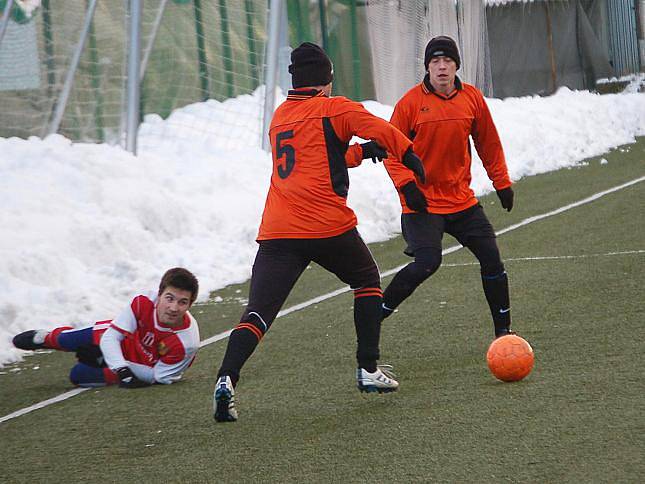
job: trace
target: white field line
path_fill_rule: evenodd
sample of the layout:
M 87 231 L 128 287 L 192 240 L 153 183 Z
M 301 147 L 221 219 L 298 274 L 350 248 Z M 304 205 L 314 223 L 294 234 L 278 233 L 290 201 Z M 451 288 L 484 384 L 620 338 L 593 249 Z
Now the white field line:
M 626 251 L 602 253 L 590 254 L 572 255 L 550 256 L 539 256 L 515 258 L 504 258 L 503 262 L 535 261 L 564 260 L 592 258 L 630 255 L 645 254 L 645 250 L 629 250 L 631 251 Z M 456 263 L 441 264 L 442 267 L 457 267 L 479 265 L 479 262 L 475 261 L 476 262 Z
M 553 216 L 594 201 L 604 196 L 623 189 L 641 182 L 645 180 L 645 175 L 620 185 L 597 193 L 581 200 L 572 203 L 546 213 L 527 218 L 515 224 L 500 230 L 496 232 L 496 235 L 501 235 L 537 221 Z M 385 277 L 396 273 L 408 264 L 407 263 L 382 273 L 381 276 Z M 464 247 L 460 245 L 456 245 L 442 251 L 442 255 L 452 253 Z
M 85 391 L 90 390 L 90 388 L 76 388 L 52 398 L 45 400 L 30 406 L 14 412 L 5 416 L 0 418 L 0 423 L 4 422 L 11 419 L 16 418 L 30 412 L 38 409 L 43 408 L 52 404 L 65 400 Z
M 527 218 L 520 222 L 495 232 L 498 236 L 534 222 L 559 214 L 594 201 L 604 196 L 636 184 L 645 181 L 645 176 L 643 176 L 609 189 L 602 191 L 583 199 L 546 213 Z M 78 388 L 17 411 L 0 418 L 0 423 L 21 416 L 30 412 L 67 399 L 79 394 L 90 388 Z M 350 291 L 350 287 L 344 287 L 334 291 L 324 294 L 288 308 L 281 310 L 276 317 L 278 318 Z M 231 329 L 215 335 L 204 340 L 200 343 L 200 348 L 221 340 L 228 338 L 232 331 Z M 380 274 L 383 278 L 396 273 L 408 264 L 404 264 Z M 445 255 L 454 252 L 462 248 L 462 245 L 456 245 L 443 250 L 441 254 Z

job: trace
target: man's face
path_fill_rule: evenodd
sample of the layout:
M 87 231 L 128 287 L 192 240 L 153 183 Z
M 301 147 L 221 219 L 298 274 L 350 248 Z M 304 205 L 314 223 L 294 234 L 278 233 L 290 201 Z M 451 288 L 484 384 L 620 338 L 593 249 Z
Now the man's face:
M 179 289 L 172 286 L 168 286 L 163 291 L 158 298 L 157 307 L 157 318 L 159 322 L 169 326 L 181 326 L 184 316 L 192 304 L 191 301 L 191 292 L 187 290 Z
M 435 89 L 448 88 L 452 88 L 455 79 L 457 68 L 456 62 L 452 58 L 444 56 L 440 56 L 431 58 L 428 67 L 428 71 L 430 82 Z

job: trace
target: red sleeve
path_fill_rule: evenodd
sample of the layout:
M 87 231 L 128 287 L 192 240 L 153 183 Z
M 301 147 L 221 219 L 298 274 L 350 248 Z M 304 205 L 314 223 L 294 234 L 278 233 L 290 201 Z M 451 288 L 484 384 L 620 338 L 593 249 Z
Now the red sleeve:
M 472 136 L 475 147 L 484 167 L 496 190 L 500 190 L 509 187 L 512 183 L 509 176 L 504 154 L 500 139 L 486 102 L 482 95 L 478 94 L 478 104 L 479 110 L 473 124 Z
M 394 158 L 387 158 L 384 162 L 385 167 L 394 184 L 397 189 L 406 184 L 415 180 L 415 176 L 413 172 L 401 164 L 400 159 Z M 408 135 L 411 133 L 413 124 L 410 114 L 410 109 L 404 99 L 398 102 L 391 117 L 390 123 L 400 131 Z

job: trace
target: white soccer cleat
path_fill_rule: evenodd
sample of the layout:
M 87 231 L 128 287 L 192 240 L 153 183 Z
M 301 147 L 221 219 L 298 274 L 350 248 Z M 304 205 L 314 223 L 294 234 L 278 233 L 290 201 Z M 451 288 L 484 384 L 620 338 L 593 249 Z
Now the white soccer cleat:
M 238 418 L 237 411 L 235 408 L 234 389 L 231 380 L 229 376 L 221 376 L 217 381 L 213 398 L 213 410 L 215 420 L 219 422 L 235 422 Z
M 399 384 L 395 379 L 395 375 L 391 372 L 392 368 L 390 365 L 378 365 L 376 371 L 371 373 L 362 368 L 357 368 L 357 384 L 359 391 L 363 392 L 372 393 L 372 392 L 385 393 L 397 391 Z

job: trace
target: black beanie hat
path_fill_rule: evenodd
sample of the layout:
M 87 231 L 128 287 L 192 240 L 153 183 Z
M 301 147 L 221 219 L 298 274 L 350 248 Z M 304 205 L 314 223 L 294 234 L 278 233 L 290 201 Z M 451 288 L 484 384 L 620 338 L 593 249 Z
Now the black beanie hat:
M 333 67 L 331 61 L 324 51 L 318 45 L 308 42 L 304 42 L 291 52 L 291 64 L 288 69 L 292 77 L 292 84 L 294 88 L 306 86 L 323 86 L 328 84 L 333 81 Z
M 453 39 L 447 36 L 437 36 L 430 40 L 427 45 L 425 50 L 424 65 L 427 72 L 429 63 L 432 57 L 445 56 L 454 60 L 458 70 L 460 67 L 460 57 L 457 45 Z

